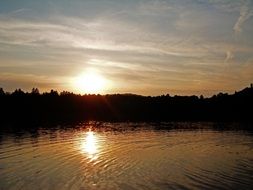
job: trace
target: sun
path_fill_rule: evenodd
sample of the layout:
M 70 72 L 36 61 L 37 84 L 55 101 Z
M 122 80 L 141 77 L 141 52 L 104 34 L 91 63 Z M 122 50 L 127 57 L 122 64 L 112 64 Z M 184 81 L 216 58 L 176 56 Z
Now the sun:
M 74 79 L 74 88 L 81 93 L 85 93 L 90 94 L 100 93 L 104 91 L 106 82 L 105 78 L 101 75 L 94 71 L 87 71 L 89 72 L 85 72 L 78 76 Z

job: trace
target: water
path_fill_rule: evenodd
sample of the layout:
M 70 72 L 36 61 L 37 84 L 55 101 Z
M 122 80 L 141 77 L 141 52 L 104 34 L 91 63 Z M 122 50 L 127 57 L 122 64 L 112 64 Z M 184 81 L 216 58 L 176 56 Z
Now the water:
M 194 124 L 186 123 L 163 124 L 159 125 L 149 124 L 131 124 L 123 123 L 117 124 L 103 123 L 99 125 L 91 123 L 69 126 L 61 126 L 50 128 L 39 128 L 35 130 L 1 131 L 0 136 L 0 190 L 17 189 L 31 190 L 46 189 L 75 189 L 79 190 L 92 189 L 215 189 L 252 189 L 253 175 L 253 133 L 247 130 L 237 130 L 229 129 L 217 130 L 214 124 L 198 123 Z

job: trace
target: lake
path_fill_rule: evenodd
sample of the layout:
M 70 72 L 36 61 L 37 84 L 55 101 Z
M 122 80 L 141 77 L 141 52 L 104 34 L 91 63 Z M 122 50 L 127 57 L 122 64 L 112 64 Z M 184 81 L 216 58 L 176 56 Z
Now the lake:
M 1 130 L 0 135 L 0 190 L 16 189 L 29 190 L 47 189 L 58 190 L 71 189 L 75 190 L 98 189 L 124 189 L 128 190 L 141 189 L 253 189 L 253 132 L 247 129 L 241 124 L 193 123 L 102 123 L 91 122 L 80 124 L 40 127 L 33 129 L 22 129 Z

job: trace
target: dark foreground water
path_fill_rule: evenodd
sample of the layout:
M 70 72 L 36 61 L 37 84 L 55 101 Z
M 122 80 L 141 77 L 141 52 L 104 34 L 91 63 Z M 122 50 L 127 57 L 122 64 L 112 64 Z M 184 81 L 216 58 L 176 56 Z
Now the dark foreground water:
M 71 189 L 77 190 L 94 189 L 153 189 L 253 189 L 253 133 L 248 130 L 225 128 L 221 125 L 202 123 L 194 123 L 146 124 L 129 124 L 125 123 L 117 124 L 103 123 L 98 125 L 90 123 L 76 126 L 61 126 L 50 128 L 40 128 L 32 130 L 4 131 L 0 132 L 0 190 L 17 189 L 31 190 L 46 189 L 58 190 Z

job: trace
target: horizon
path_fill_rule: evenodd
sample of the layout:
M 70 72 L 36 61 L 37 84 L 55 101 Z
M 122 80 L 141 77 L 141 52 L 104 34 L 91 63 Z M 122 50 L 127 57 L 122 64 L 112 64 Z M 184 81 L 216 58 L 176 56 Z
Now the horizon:
M 166 96 L 168 95 L 172 97 L 179 96 L 186 96 L 190 97 L 191 96 L 195 96 L 199 97 L 202 96 L 205 98 L 210 98 L 219 94 L 225 94 L 232 95 L 238 92 L 240 92 L 244 90 L 249 88 L 253 88 L 253 83 L 249 83 L 251 84 L 241 89 L 235 90 L 234 92 L 230 93 L 222 91 L 218 92 L 218 93 L 207 96 L 203 94 L 197 95 L 199 94 L 193 94 L 185 95 L 166 93 L 168 94 L 151 95 L 147 95 L 131 93 L 109 93 L 105 94 L 99 93 L 76 93 L 72 91 L 68 91 L 64 90 L 62 91 L 58 91 L 55 89 L 51 89 L 47 91 L 42 91 L 38 88 L 37 87 L 33 87 L 30 91 L 26 91 L 20 88 L 16 88 L 15 90 L 11 91 L 5 91 L 5 89 L 1 87 L 0 86 L 0 90 L 4 90 L 2 91 L 7 94 L 11 94 L 15 92 L 16 91 L 20 90 L 25 93 L 32 93 L 33 90 L 38 90 L 38 93 L 41 95 L 52 92 L 57 92 L 60 96 L 63 92 L 73 94 L 79 96 L 99 95 L 103 96 L 110 95 L 133 95 L 147 97 L 153 97 Z
M 121 2 L 113 0 L 61 1 L 38 1 L 29 0 L 21 1 L 15 0 L 0 2 L 0 87 L 9 92 L 19 88 L 25 91 L 29 91 L 36 86 L 42 93 L 53 89 L 59 91 L 69 91 L 78 94 L 124 94 L 128 93 L 146 96 L 156 96 L 164 94 L 187 96 L 193 95 L 209 97 L 220 92 L 231 94 L 248 86 L 253 80 L 253 2 L 249 0 L 228 1 L 230 0 L 202 1 L 144 0 Z

